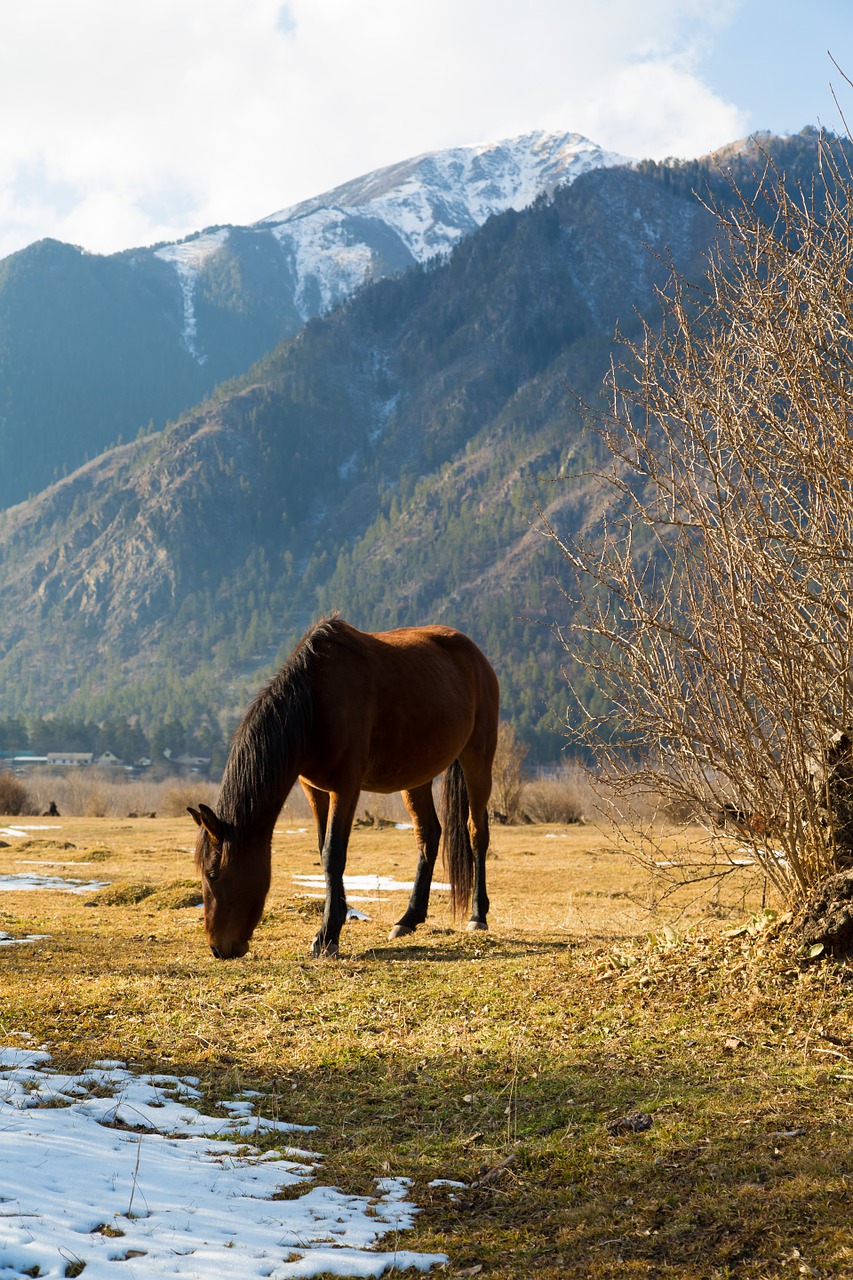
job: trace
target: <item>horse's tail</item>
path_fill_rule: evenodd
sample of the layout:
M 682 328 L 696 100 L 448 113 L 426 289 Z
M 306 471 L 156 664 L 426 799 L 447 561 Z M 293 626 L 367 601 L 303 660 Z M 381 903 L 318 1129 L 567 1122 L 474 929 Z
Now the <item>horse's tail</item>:
M 449 876 L 451 888 L 450 895 L 451 907 L 454 918 L 465 913 L 470 902 L 473 882 L 473 853 L 468 825 L 469 807 L 468 791 L 463 771 L 459 761 L 455 759 L 445 771 L 443 787 L 443 822 L 442 855 Z

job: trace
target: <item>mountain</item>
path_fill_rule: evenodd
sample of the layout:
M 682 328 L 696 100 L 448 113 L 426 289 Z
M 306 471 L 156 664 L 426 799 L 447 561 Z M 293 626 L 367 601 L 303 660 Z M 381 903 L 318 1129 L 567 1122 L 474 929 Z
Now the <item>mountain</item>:
M 113 712 L 187 717 L 240 705 L 246 690 L 235 678 L 255 674 L 319 612 L 340 607 L 355 625 L 379 626 L 432 619 L 453 622 L 479 637 L 504 677 L 506 707 L 535 737 L 545 695 L 558 692 L 558 662 L 544 676 L 542 627 L 555 601 L 550 579 L 558 568 L 531 527 L 531 487 L 553 508 L 569 499 L 547 495 L 546 475 L 588 450 L 564 386 L 593 392 L 607 364 L 614 318 L 648 306 L 665 269 L 643 241 L 692 265 L 709 236 L 709 216 L 694 198 L 671 194 L 661 182 L 626 170 L 599 168 L 523 213 L 506 212 L 460 242 L 449 257 L 372 285 L 277 348 L 239 384 L 226 389 L 164 432 L 112 449 L 31 500 L 0 513 L 0 654 L 0 710 L 108 699 Z M 166 689 L 181 705 L 158 705 Z
M 496 212 L 519 209 L 592 168 L 616 163 L 620 159 L 575 134 L 538 133 L 495 144 L 432 153 L 377 171 L 249 226 L 209 228 L 180 242 L 101 257 L 48 239 L 0 261 L 0 507 L 18 502 L 114 444 L 160 428 L 199 401 L 219 383 L 240 374 L 276 344 L 368 283 L 444 254 Z
M 552 624 L 571 624 L 573 605 L 558 548 L 537 531 L 539 508 L 562 533 L 582 529 L 599 500 L 593 483 L 563 478 L 588 473 L 596 448 L 573 396 L 594 401 L 610 361 L 614 324 L 630 335 L 640 313 L 655 321 L 656 293 L 671 260 L 690 278 L 697 278 L 717 224 L 695 192 L 711 186 L 720 201 L 733 198 L 726 175 L 710 162 L 594 168 L 520 212 L 507 210 L 460 240 L 450 254 L 369 285 L 280 344 L 240 379 L 224 386 L 166 430 L 111 449 L 34 497 L 0 514 L 0 715 L 33 711 L 138 719 L 146 732 L 174 719 L 195 732 L 229 729 L 256 684 L 314 617 L 335 609 L 362 628 L 441 620 L 459 626 L 480 642 L 499 670 L 504 708 L 542 760 L 554 760 L 562 744 L 552 713 L 565 708 L 564 654 L 551 635 Z M 806 137 L 764 143 L 791 177 L 808 177 L 817 164 L 815 139 Z M 748 185 L 755 156 L 743 148 L 730 158 L 740 182 Z

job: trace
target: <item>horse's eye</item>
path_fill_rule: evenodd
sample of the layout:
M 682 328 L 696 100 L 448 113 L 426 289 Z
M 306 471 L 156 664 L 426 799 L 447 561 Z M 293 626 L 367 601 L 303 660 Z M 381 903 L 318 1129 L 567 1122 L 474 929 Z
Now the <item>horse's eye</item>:
M 221 851 L 218 847 L 209 851 L 203 862 L 203 870 L 206 877 L 209 882 L 215 881 L 219 875 L 221 864 Z

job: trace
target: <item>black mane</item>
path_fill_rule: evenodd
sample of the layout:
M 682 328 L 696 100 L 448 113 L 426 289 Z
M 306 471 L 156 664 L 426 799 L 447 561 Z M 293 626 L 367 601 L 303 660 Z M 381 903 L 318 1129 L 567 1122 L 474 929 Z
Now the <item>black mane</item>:
M 236 828 L 263 825 L 273 826 L 298 770 L 300 760 L 309 741 L 313 723 L 313 694 L 310 677 L 320 641 L 333 639 L 347 627 L 334 616 L 317 624 L 308 631 L 276 674 L 253 700 L 235 734 L 223 776 L 217 809 L 221 820 Z

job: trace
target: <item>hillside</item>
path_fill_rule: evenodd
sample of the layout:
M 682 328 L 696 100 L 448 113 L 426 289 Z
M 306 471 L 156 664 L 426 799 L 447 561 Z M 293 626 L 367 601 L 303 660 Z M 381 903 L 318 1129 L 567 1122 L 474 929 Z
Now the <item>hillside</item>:
M 0 507 L 20 501 L 116 443 L 162 427 L 195 404 L 224 379 L 238 375 L 285 337 L 295 334 L 306 321 L 331 309 L 363 284 L 398 273 L 447 250 L 497 212 L 522 207 L 591 168 L 618 160 L 577 135 L 536 133 L 505 142 L 433 153 L 375 172 L 248 227 L 210 228 L 181 242 L 100 257 L 48 239 L 0 261 Z
M 377 284 L 276 350 L 243 385 L 221 395 L 162 434 L 116 448 L 0 518 L 0 585 L 7 606 L 0 624 L 3 706 L 10 711 L 47 697 L 60 704 L 120 688 L 128 710 L 143 710 L 167 670 L 185 691 L 213 680 L 221 704 L 224 680 L 269 658 L 319 611 L 339 607 L 355 624 L 383 626 L 430 617 L 457 623 L 479 636 L 508 677 L 526 651 L 530 733 L 555 680 L 530 679 L 529 662 L 539 670 L 543 645 L 531 641 L 530 628 L 550 613 L 552 564 L 531 528 L 531 479 L 557 470 L 585 441 L 570 413 L 564 383 L 592 390 L 603 372 L 616 313 L 647 306 L 662 265 L 642 244 L 642 236 L 691 263 L 709 235 L 708 217 L 695 200 L 670 194 L 660 182 L 625 171 L 600 169 L 527 212 L 502 214 L 461 244 L 447 261 Z M 521 694 L 505 678 L 507 708 L 519 711 Z
M 505 212 L 459 243 L 450 256 L 370 286 L 275 349 L 247 374 L 163 432 L 111 450 L 34 498 L 1 514 L 0 715 L 20 711 L 78 711 L 97 717 L 138 716 L 146 731 L 167 719 L 230 728 L 249 691 L 314 616 L 336 609 L 357 626 L 378 627 L 432 620 L 459 625 L 483 644 L 501 677 L 504 707 L 543 761 L 556 758 L 562 744 L 553 716 L 566 707 L 562 654 L 549 625 L 572 620 L 559 557 L 536 530 L 537 502 L 563 531 L 581 527 L 596 493 L 553 477 L 585 470 L 593 447 L 568 391 L 594 399 L 610 358 L 614 324 L 629 332 L 637 311 L 654 318 L 654 288 L 665 276 L 669 254 L 688 275 L 698 275 L 715 223 L 692 190 L 711 180 L 725 200 L 728 184 L 710 165 L 593 170 L 522 213 Z M 807 137 L 776 146 L 800 168 L 815 148 Z

